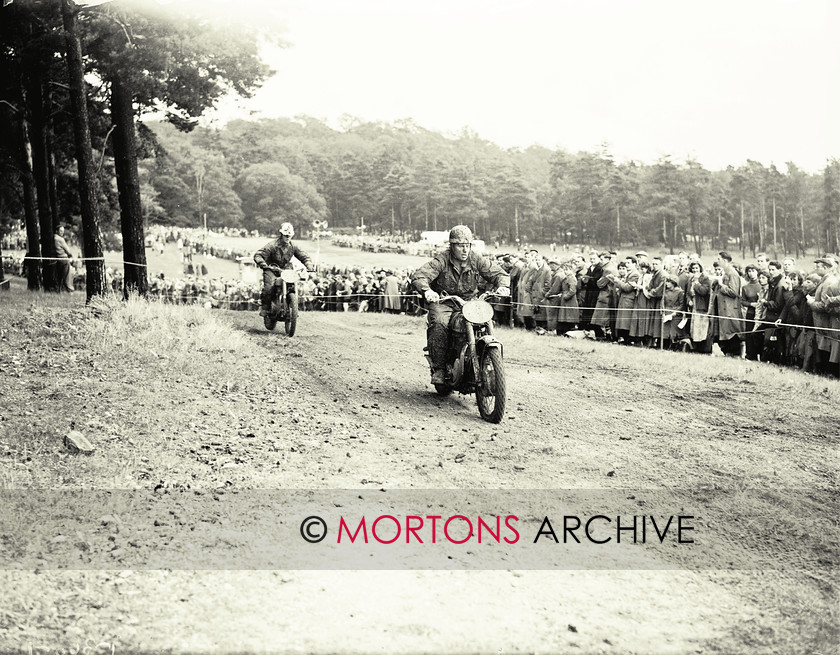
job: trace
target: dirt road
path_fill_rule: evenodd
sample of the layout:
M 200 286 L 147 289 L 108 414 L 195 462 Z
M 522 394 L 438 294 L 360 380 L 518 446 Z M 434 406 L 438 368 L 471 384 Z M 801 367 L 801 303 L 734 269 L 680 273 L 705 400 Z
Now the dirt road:
M 0 608 L 2 650 L 65 647 L 84 642 L 116 645 L 117 652 L 438 652 L 708 653 L 829 652 L 837 643 L 836 533 L 827 542 L 791 531 L 791 516 L 836 517 L 836 448 L 840 417 L 824 408 L 833 391 L 815 380 L 813 395 L 780 405 L 771 400 L 785 388 L 758 388 L 749 366 L 723 360 L 717 373 L 685 371 L 685 355 L 639 353 L 637 365 L 617 347 L 502 330 L 509 394 L 507 417 L 497 426 L 481 421 L 473 397 L 435 396 L 422 355 L 423 321 L 401 316 L 303 313 L 295 338 L 264 331 L 253 314 L 227 313 L 225 318 L 251 345 L 225 377 L 211 380 L 185 377 L 162 368 L 153 395 L 142 395 L 144 406 L 119 397 L 100 399 L 97 411 L 119 410 L 134 417 L 135 443 L 165 432 L 166 454 L 151 456 L 136 484 L 275 489 L 608 490 L 740 491 L 758 488 L 781 518 L 777 527 L 744 525 L 732 531 L 726 550 L 696 566 L 669 550 L 654 555 L 669 570 L 123 571 L 118 559 L 113 571 L 7 571 L 1 574 L 5 593 Z M 739 519 L 737 502 L 704 505 L 706 525 Z M 751 553 L 765 553 L 778 564 L 763 570 L 732 570 L 731 561 L 743 561 Z M 221 435 L 226 447 L 206 446 L 210 435 Z M 742 508 L 746 520 L 754 508 Z

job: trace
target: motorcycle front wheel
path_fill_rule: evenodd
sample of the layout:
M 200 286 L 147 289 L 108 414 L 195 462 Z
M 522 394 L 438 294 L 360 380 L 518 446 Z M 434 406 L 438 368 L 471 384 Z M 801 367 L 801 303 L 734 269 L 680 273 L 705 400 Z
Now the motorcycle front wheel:
M 477 382 L 481 382 L 476 387 L 476 400 L 481 417 L 488 422 L 495 423 L 500 422 L 504 414 L 506 399 L 506 390 L 505 375 L 500 351 L 496 348 L 486 348 L 481 356 L 479 375 Z
M 297 296 L 294 292 L 293 293 L 288 294 L 288 303 L 285 321 L 284 323 L 286 335 L 292 337 L 295 333 L 298 314 L 298 307 Z

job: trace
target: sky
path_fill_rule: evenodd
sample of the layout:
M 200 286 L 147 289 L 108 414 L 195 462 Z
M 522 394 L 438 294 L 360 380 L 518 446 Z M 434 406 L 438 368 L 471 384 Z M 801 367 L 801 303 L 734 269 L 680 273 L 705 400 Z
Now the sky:
M 217 3 L 242 18 L 264 17 L 267 24 L 283 24 L 288 48 L 265 47 L 264 58 L 277 72 L 249 101 L 224 100 L 208 119 L 217 125 L 233 118 L 315 117 L 338 129 L 343 115 L 386 122 L 409 118 L 424 128 L 452 136 L 464 127 L 505 148 L 535 145 L 572 151 L 595 150 L 605 142 L 616 159 L 650 163 L 667 154 L 677 162 L 692 157 L 714 171 L 752 159 L 784 170 L 788 160 L 811 173 L 822 169 L 828 157 L 840 157 L 840 41 L 829 32 L 840 23 L 840 3 L 836 0 L 430 0 L 403 2 L 396 0 L 241 0 Z

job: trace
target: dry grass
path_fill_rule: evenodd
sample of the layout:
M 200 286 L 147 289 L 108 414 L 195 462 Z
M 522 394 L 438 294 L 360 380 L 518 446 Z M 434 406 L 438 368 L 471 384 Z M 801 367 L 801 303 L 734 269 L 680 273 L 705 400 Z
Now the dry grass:
M 217 313 L 196 305 L 182 306 L 170 304 L 157 300 L 144 300 L 134 295 L 124 302 L 112 295 L 101 299 L 94 299 L 90 305 L 90 310 L 97 319 L 88 322 L 85 338 L 97 355 L 130 362 L 132 358 L 144 359 L 153 358 L 169 360 L 171 367 L 189 370 L 196 360 L 195 353 L 214 354 L 224 352 L 234 352 L 247 346 L 245 337 L 220 320 Z
M 196 306 L 178 306 L 132 298 L 125 302 L 114 296 L 96 299 L 85 309 L 83 294 L 63 295 L 30 294 L 17 282 L 0 316 L 0 369 L 7 381 L 0 402 L 0 488 L 86 486 L 122 488 L 137 486 L 144 472 L 154 469 L 155 475 L 178 468 L 179 459 L 170 444 L 183 427 L 181 414 L 192 409 L 176 407 L 179 389 L 189 389 L 189 396 L 195 395 L 195 389 L 235 388 L 238 363 L 248 356 L 248 337 L 220 319 L 219 313 Z M 73 428 L 81 431 L 111 456 L 78 457 L 67 454 L 62 438 Z

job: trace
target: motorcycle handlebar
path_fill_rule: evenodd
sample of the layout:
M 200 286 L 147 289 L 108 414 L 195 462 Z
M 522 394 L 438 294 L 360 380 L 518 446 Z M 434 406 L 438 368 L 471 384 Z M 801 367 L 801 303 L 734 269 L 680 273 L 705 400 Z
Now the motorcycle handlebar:
M 455 296 L 443 293 L 436 302 L 444 302 L 448 300 L 451 300 L 459 306 L 463 306 L 466 301 L 458 296 Z M 505 295 L 487 291 L 481 294 L 476 299 L 478 300 L 487 301 L 487 298 L 495 297 L 496 298 L 510 298 L 509 294 Z

